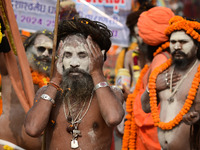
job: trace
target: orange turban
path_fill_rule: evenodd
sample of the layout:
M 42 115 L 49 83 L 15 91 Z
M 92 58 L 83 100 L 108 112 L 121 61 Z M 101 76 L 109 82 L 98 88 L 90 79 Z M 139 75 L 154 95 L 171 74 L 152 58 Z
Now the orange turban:
M 168 38 L 165 34 L 165 30 L 168 26 L 169 25 L 169 21 L 174 15 L 174 14 L 171 9 L 164 7 L 154 7 L 149 10 L 142 13 L 139 18 L 137 25 L 139 30 L 139 35 L 143 40 L 146 44 L 153 46 L 157 46 L 164 42 L 165 42 L 169 39 Z

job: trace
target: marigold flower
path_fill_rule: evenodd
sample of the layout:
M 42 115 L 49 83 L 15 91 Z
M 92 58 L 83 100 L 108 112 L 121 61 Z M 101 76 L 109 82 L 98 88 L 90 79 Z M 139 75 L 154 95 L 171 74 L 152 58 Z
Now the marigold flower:
M 149 65 L 145 65 L 141 72 L 135 87 L 135 89 L 133 93 L 128 95 L 128 97 L 126 103 L 126 111 L 129 113 L 126 115 L 127 121 L 125 121 L 124 133 L 122 143 L 122 150 L 136 150 L 136 135 L 137 127 L 135 123 L 134 114 L 133 110 L 135 99 L 139 92 L 140 92 L 140 88 L 142 83 L 142 80 L 149 67 L 147 66 Z M 130 108 L 132 109 L 129 109 Z
M 170 130 L 181 122 L 183 115 L 185 115 L 190 109 L 192 105 L 196 95 L 198 88 L 198 86 L 200 82 L 199 78 L 200 70 L 200 64 L 194 77 L 190 90 L 189 90 L 187 98 L 183 106 L 183 107 L 173 120 L 170 121 L 165 123 L 166 122 L 160 122 L 159 114 L 157 104 L 157 97 L 155 92 L 156 88 L 156 86 L 149 86 L 149 88 L 150 104 L 152 117 L 154 121 L 154 125 L 164 130 Z M 156 81 L 157 75 L 164 71 L 165 70 L 171 65 L 172 61 L 171 59 L 168 59 L 164 64 L 159 66 L 155 69 L 153 71 L 149 79 L 149 85 L 154 85 Z

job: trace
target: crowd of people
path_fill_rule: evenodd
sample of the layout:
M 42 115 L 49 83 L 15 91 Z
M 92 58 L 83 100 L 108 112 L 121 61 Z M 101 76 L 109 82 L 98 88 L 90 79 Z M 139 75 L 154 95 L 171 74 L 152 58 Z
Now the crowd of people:
M 0 149 L 11 150 L 61 150 L 66 149 L 89 150 L 115 150 L 114 143 L 114 131 L 122 141 L 121 147 L 115 149 L 130 150 L 200 150 L 200 144 L 200 96 L 199 92 L 200 74 L 200 24 L 197 20 L 175 15 L 171 8 L 156 6 L 149 2 L 141 3 L 138 10 L 130 13 L 127 17 L 126 24 L 130 31 L 130 46 L 122 50 L 120 57 L 116 64 L 116 73 L 123 69 L 129 74 L 129 83 L 121 83 L 120 87 L 109 84 L 104 75 L 104 63 L 107 58 L 107 53 L 112 45 L 111 39 L 112 33 L 105 24 L 85 18 L 81 18 L 73 7 L 73 14 L 69 14 L 62 10 L 62 18 L 58 23 L 58 28 L 56 46 L 54 40 L 54 33 L 45 29 L 31 34 L 23 42 L 25 58 L 23 63 L 28 63 L 27 71 L 31 76 L 31 82 L 26 83 L 24 79 L 21 85 L 17 79 L 25 78 L 19 54 L 14 56 L 13 46 L 8 35 L 5 19 L 0 17 L 0 62 L 2 109 L 0 116 Z M 22 100 L 30 98 L 24 91 L 33 87 L 33 93 L 28 105 Z M 54 65 L 52 71 L 53 49 L 55 45 L 56 53 Z M 15 78 L 10 73 L 15 73 Z

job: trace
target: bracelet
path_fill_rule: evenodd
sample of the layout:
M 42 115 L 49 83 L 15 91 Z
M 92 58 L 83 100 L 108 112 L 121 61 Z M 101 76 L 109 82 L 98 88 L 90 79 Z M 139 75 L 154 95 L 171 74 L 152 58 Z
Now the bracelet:
M 52 81 L 51 81 L 47 84 L 50 85 L 56 88 L 57 91 L 61 91 L 63 94 L 63 90 L 64 89 L 60 88 L 60 86 L 59 86 L 55 83 Z
M 94 91 L 102 87 L 106 87 L 110 85 L 106 82 L 101 82 L 99 83 L 94 87 Z
M 41 97 L 43 99 L 49 101 L 53 104 L 55 104 L 55 102 L 50 96 L 46 94 L 42 94 Z

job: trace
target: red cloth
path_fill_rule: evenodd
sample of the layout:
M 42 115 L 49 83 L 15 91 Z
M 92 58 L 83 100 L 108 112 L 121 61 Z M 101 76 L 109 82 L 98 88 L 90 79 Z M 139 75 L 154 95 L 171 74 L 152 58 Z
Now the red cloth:
M 114 133 L 112 139 L 111 149 L 109 150 L 115 150 L 115 144 Z
M 2 18 L 5 25 L 9 25 L 10 31 L 6 29 L 5 34 L 9 41 L 10 46 L 12 50 L 8 53 L 4 53 L 6 66 L 14 89 L 18 97 L 20 102 L 24 108 L 25 112 L 27 112 L 33 104 L 33 100 L 34 96 L 35 96 L 33 83 L 30 70 L 29 64 L 26 55 L 25 51 L 18 28 L 16 20 L 12 6 L 11 1 L 12 0 L 2 0 L 1 3 L 2 5 L 2 9 L 0 9 L 0 14 Z M 13 52 L 15 46 L 17 54 L 17 58 L 19 62 L 19 66 L 18 67 L 16 57 Z M 21 71 L 22 77 L 22 79 L 20 75 L 20 71 Z M 9 35 L 9 33 L 11 35 L 11 39 Z M 19 68 L 20 66 L 20 70 L 19 72 Z

